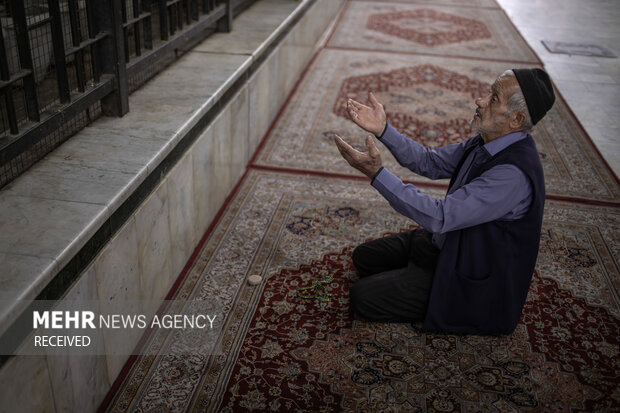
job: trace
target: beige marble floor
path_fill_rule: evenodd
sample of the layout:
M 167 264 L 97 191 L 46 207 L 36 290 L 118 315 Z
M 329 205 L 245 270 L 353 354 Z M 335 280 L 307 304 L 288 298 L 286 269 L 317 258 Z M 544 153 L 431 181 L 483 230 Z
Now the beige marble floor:
M 591 0 L 587 2 L 580 0 L 497 0 L 511 20 L 543 62 L 558 89 L 611 167 L 620 177 L 620 23 L 620 0 Z M 541 42 L 541 40 L 593 44 L 604 47 L 614 54 L 617 58 L 591 57 L 550 53 Z

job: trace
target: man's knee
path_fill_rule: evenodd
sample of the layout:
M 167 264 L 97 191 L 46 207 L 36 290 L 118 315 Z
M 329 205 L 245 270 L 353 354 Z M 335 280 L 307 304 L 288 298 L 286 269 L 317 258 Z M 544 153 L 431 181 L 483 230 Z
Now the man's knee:
M 370 251 L 366 244 L 361 244 L 355 248 L 352 254 L 352 261 L 356 269 L 363 275 L 368 275 L 368 269 L 367 258 Z

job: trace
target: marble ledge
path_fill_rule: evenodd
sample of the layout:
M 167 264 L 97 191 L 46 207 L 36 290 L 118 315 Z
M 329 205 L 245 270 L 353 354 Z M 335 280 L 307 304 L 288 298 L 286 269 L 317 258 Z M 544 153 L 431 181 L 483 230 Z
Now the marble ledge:
M 299 2 L 288 0 L 264 0 L 253 5 L 234 21 L 232 33 L 216 33 L 197 46 L 193 51 L 207 53 L 229 53 L 250 55 L 255 57 L 261 55 L 281 32 L 288 26 L 291 17 L 297 15 L 309 1 Z
M 171 144 L 176 145 L 180 138 L 186 135 L 205 115 L 214 105 L 217 101 L 221 99 L 234 83 L 248 70 L 252 63 L 252 59 L 245 56 L 233 56 L 229 55 L 226 57 L 222 56 L 221 59 L 237 61 L 238 65 L 235 70 L 228 74 L 228 77 L 220 82 L 219 85 L 208 100 L 201 104 L 193 113 L 177 130 L 171 140 Z M 206 59 L 203 68 L 205 71 L 214 70 L 210 73 L 214 74 L 219 70 L 214 60 Z M 189 52 L 193 55 L 199 55 L 199 53 Z M 206 56 L 214 56 L 210 54 Z
M 290 27 L 295 20 L 298 19 L 301 14 L 305 13 L 308 8 L 312 6 L 312 0 L 302 0 L 296 9 L 291 13 L 288 16 L 278 27 L 278 28 L 271 33 L 267 39 L 260 44 L 252 54 L 253 58 L 257 58 L 257 57 L 262 55 L 279 36 L 289 27 Z M 320 2 L 316 1 L 315 5 Z
M 0 210 L 7 211 L 6 205 L 11 204 L 11 210 L 19 212 L 9 216 L 5 214 L 0 215 L 0 226 L 3 230 L 0 234 L 0 260 L 2 268 L 0 279 L 4 299 L 0 310 L 0 333 L 5 332 L 10 325 L 25 308 L 29 300 L 34 300 L 52 280 L 56 275 L 75 255 L 96 232 L 109 216 L 108 209 L 101 205 L 51 200 L 45 200 L 14 196 L 2 196 L 0 200 Z M 22 223 L 30 220 L 37 222 L 33 231 L 24 231 Z
M 109 212 L 104 205 L 67 201 L 51 200 L 9 195 L 3 195 L 0 199 L 0 225 L 2 229 L 0 233 L 0 252 L 4 253 L 55 259 L 61 269 L 67 263 L 73 253 L 77 252 L 76 247 L 81 247 L 90 238 L 109 216 Z
M 39 199 L 66 201 L 103 205 L 112 210 L 116 210 L 125 198 L 129 196 L 146 176 L 146 169 L 137 174 L 129 172 L 109 170 L 80 165 L 61 162 L 50 161 L 46 162 L 41 162 L 32 167 L 29 173 L 10 183 L 3 189 L 4 194 Z
M 26 309 L 29 300 L 40 292 L 44 284 L 37 280 L 49 280 L 58 272 L 59 268 L 56 260 L 49 258 L 44 258 L 24 255 L 0 253 L 0 261 L 2 264 L 2 270 L 0 274 L 0 336 L 4 333 L 14 319 L 18 317 L 21 312 Z M 32 277 L 24 277 L 23 274 L 28 274 Z
M 224 94 L 243 74 L 251 65 L 251 57 L 224 54 L 218 55 L 199 53 L 189 51 L 172 66 L 157 76 L 130 97 L 130 112 L 121 118 L 104 118 L 85 129 L 93 132 L 106 133 L 113 131 L 126 137 L 134 136 L 148 140 L 162 139 L 166 142 L 161 144 L 148 164 L 148 173 L 152 172 L 186 134 L 196 125 Z

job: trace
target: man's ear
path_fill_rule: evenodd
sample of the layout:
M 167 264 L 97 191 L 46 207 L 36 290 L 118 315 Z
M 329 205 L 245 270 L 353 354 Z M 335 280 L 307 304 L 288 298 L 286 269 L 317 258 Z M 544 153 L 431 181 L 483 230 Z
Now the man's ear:
M 523 125 L 526 121 L 526 117 L 524 113 L 522 112 L 513 112 L 510 117 L 510 120 L 509 125 L 511 129 L 517 130 L 521 130 Z

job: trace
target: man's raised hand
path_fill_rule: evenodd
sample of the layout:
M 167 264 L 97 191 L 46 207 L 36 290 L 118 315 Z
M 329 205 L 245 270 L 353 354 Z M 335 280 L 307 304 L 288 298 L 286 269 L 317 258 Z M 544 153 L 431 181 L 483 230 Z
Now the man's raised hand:
M 334 140 L 343 158 L 353 167 L 372 179 L 382 166 L 382 162 L 380 153 L 375 144 L 373 137 L 369 135 L 366 139 L 366 147 L 368 148 L 368 152 L 361 152 L 357 150 L 344 141 L 341 137 L 336 134 Z
M 364 105 L 352 99 L 347 99 L 347 111 L 352 121 L 362 128 L 378 137 L 381 135 L 386 125 L 386 116 L 384 107 L 376 98 L 372 92 L 368 92 L 368 105 Z

